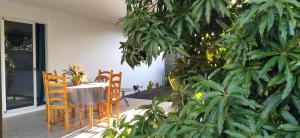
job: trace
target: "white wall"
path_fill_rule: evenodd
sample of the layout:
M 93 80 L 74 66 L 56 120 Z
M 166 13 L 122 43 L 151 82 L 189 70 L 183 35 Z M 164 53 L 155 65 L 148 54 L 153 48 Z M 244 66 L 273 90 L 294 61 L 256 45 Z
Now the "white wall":
M 47 24 L 48 30 L 47 63 L 48 70 L 65 70 L 68 64 L 81 64 L 87 73 L 89 81 L 95 78 L 98 69 L 103 69 L 108 70 L 112 69 L 115 71 L 122 71 L 123 73 L 122 87 L 130 88 L 135 84 L 143 85 L 145 89 L 149 81 L 162 82 L 162 73 L 164 66 L 163 61 L 160 57 L 151 67 L 144 65 L 133 70 L 126 64 L 122 65 L 120 64 L 121 60 L 121 51 L 118 49 L 120 45 L 119 42 L 125 40 L 122 32 L 121 27 L 111 24 L 105 23 L 90 19 L 58 12 L 54 11 L 51 11 L 28 5 L 0 0 L 0 16 L 38 22 Z

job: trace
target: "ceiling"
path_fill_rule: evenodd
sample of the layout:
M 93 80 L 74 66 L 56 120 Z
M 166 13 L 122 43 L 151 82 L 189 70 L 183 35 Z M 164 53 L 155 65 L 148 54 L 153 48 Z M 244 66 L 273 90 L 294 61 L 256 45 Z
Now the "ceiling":
M 125 0 L 10 0 L 13 1 L 19 2 L 21 3 L 28 4 L 33 6 L 51 10 L 63 12 L 74 15 L 82 16 L 84 17 L 93 19 L 110 23 L 117 23 L 121 17 L 125 16 L 126 12 L 126 9 Z

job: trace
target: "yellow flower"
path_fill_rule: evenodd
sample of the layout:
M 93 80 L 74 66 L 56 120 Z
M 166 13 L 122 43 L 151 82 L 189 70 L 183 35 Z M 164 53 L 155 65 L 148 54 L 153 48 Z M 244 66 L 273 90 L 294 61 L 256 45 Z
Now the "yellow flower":
M 195 97 L 196 100 L 200 100 L 203 95 L 203 93 L 201 92 L 197 92 L 194 97 Z

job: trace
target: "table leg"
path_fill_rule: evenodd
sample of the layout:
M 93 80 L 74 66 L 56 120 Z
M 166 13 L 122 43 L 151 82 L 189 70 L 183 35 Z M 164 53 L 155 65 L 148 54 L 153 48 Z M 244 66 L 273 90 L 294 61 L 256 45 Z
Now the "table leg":
M 129 107 L 129 103 L 125 97 L 125 91 L 122 91 L 122 96 L 120 100 L 120 101 L 123 100 L 124 100 L 127 106 Z
M 89 127 L 92 128 L 93 124 L 93 105 L 89 105 Z
M 85 108 L 85 112 L 84 110 L 85 114 L 85 118 L 87 118 L 88 114 L 88 109 L 86 105 Z
M 123 99 L 128 107 L 129 107 L 129 103 L 125 97 L 123 98 L 125 99 Z
M 79 122 L 80 120 L 79 125 L 81 129 L 82 126 L 82 105 L 79 105 Z
M 72 118 L 75 118 L 75 113 L 76 115 L 75 108 L 76 107 L 71 107 L 71 112 Z

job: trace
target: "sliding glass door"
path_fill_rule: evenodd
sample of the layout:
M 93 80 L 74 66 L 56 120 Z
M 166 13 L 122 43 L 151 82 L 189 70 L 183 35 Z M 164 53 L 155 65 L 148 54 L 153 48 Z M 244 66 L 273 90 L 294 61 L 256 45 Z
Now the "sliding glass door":
M 3 19 L 1 27 L 1 62 L 2 68 L 1 70 L 3 75 L 2 78 L 3 101 L 2 102 L 4 106 L 4 111 L 22 108 L 26 107 L 35 106 L 37 101 L 36 100 L 37 94 L 36 94 L 35 63 L 35 24 L 10 20 Z

